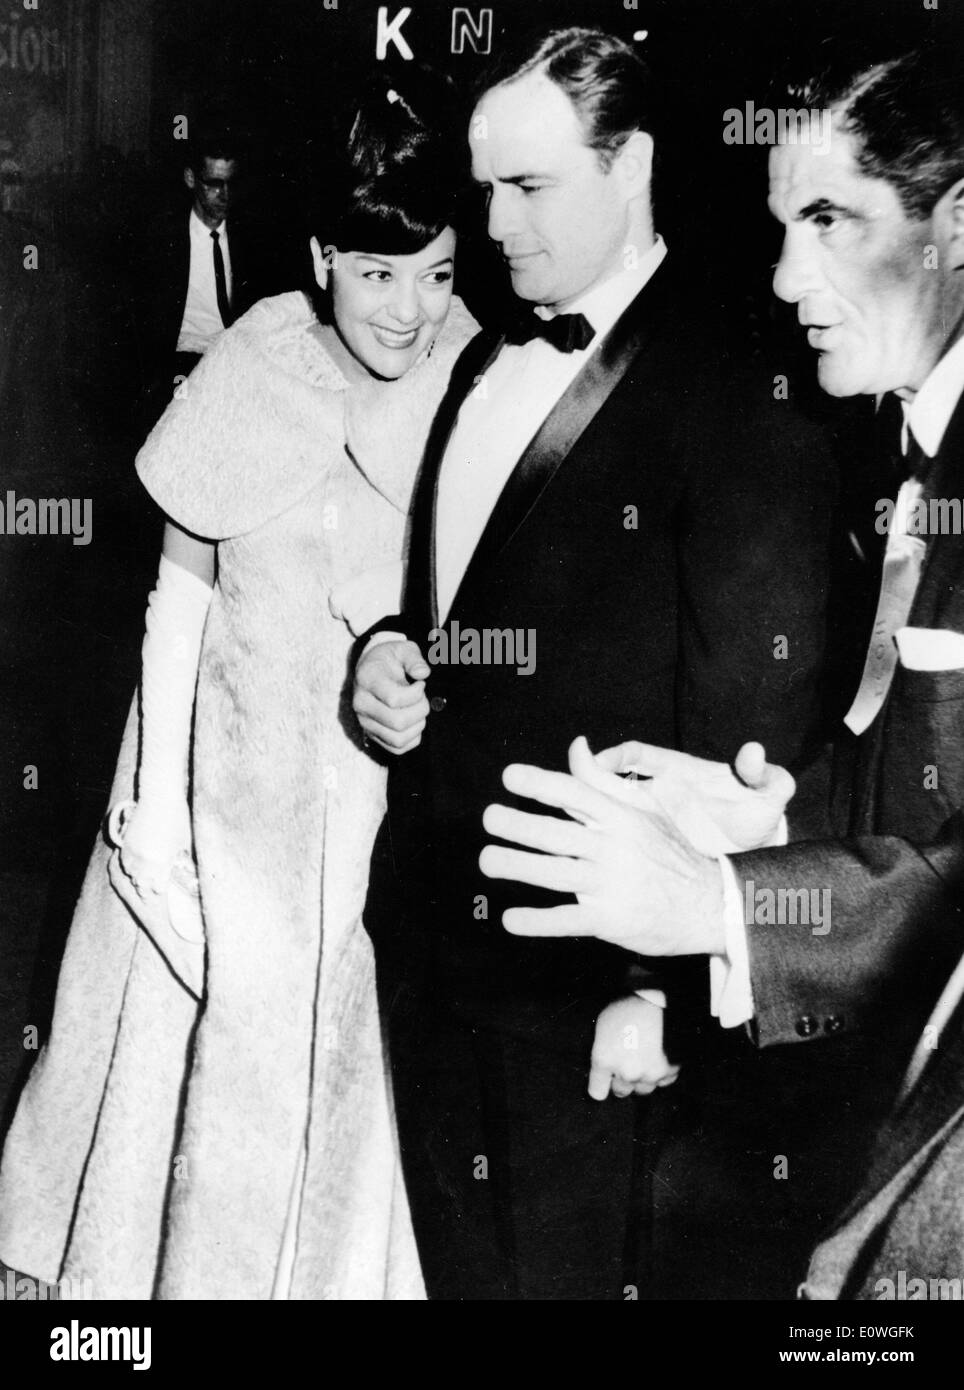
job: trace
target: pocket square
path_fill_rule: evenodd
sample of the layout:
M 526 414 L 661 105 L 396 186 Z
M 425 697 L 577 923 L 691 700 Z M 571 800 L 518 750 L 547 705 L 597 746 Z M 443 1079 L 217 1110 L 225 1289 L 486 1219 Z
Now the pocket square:
M 952 630 L 903 627 L 895 633 L 901 664 L 907 669 L 922 671 L 943 671 L 964 670 L 964 634 Z

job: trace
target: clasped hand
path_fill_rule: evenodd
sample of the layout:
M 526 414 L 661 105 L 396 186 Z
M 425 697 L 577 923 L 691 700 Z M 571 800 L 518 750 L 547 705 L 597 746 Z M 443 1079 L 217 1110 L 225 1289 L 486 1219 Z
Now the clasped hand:
M 482 821 L 489 834 L 525 849 L 487 844 L 479 860 L 482 873 L 574 895 L 578 902 L 544 909 L 514 908 L 503 913 L 503 925 L 514 934 L 533 936 L 595 936 L 644 956 L 723 954 L 722 882 L 715 856 L 770 844 L 796 785 L 783 768 L 768 764 L 760 744 L 744 744 L 733 766 L 639 743 L 627 743 L 593 757 L 584 738 L 577 739 L 569 750 L 570 775 L 518 764 L 505 768 L 503 783 L 514 794 L 567 813 L 569 819 L 521 811 L 497 804 L 487 807 Z M 625 780 L 619 773 L 643 774 L 645 781 Z
M 360 724 L 367 737 L 391 754 L 400 755 L 410 751 L 419 744 L 429 713 L 429 704 L 425 692 L 425 683 L 431 671 L 416 643 L 405 639 L 391 639 L 370 645 L 359 659 L 355 673 L 353 707 Z

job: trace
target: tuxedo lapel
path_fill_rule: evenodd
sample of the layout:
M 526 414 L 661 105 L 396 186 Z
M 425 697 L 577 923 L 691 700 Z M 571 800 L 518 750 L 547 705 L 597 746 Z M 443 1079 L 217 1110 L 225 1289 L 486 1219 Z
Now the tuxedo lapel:
M 403 607 L 405 613 L 413 616 L 420 628 L 433 629 L 438 623 L 436 573 L 435 518 L 439 475 L 446 448 L 466 396 L 500 351 L 503 341 L 483 332 L 470 342 L 456 364 L 450 383 L 431 428 L 412 504 L 408 566 Z
M 460 601 L 482 578 L 539 501 L 539 497 L 633 363 L 657 332 L 657 323 L 668 297 L 669 280 L 663 270 L 659 270 L 638 294 L 546 418 L 520 458 L 501 493 L 483 531 L 452 602 L 451 613 L 456 613 Z

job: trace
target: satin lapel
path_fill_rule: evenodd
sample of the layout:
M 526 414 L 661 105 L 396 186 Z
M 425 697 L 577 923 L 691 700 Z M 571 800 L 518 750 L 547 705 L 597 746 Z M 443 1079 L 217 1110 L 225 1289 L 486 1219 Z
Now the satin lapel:
M 407 574 L 403 610 L 428 630 L 437 626 L 435 515 L 439 473 L 447 445 L 463 402 L 481 374 L 487 369 L 501 348 L 503 339 L 494 340 L 491 334 L 480 333 L 468 345 L 454 368 L 449 387 L 441 403 L 430 431 L 412 505 Z
M 462 598 L 482 577 L 532 511 L 541 494 L 656 330 L 656 321 L 668 296 L 670 282 L 661 268 L 635 298 L 545 420 L 516 465 L 494 507 L 452 602 L 451 613 L 455 613 Z

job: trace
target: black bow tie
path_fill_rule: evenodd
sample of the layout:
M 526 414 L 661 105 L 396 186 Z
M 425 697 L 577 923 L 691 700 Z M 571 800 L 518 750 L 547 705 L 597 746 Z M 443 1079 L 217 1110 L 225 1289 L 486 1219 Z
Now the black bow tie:
M 521 316 L 508 330 L 507 339 L 511 344 L 522 345 L 540 336 L 560 352 L 567 353 L 587 348 L 595 336 L 595 331 L 583 314 L 560 314 L 546 320 L 532 312 Z

